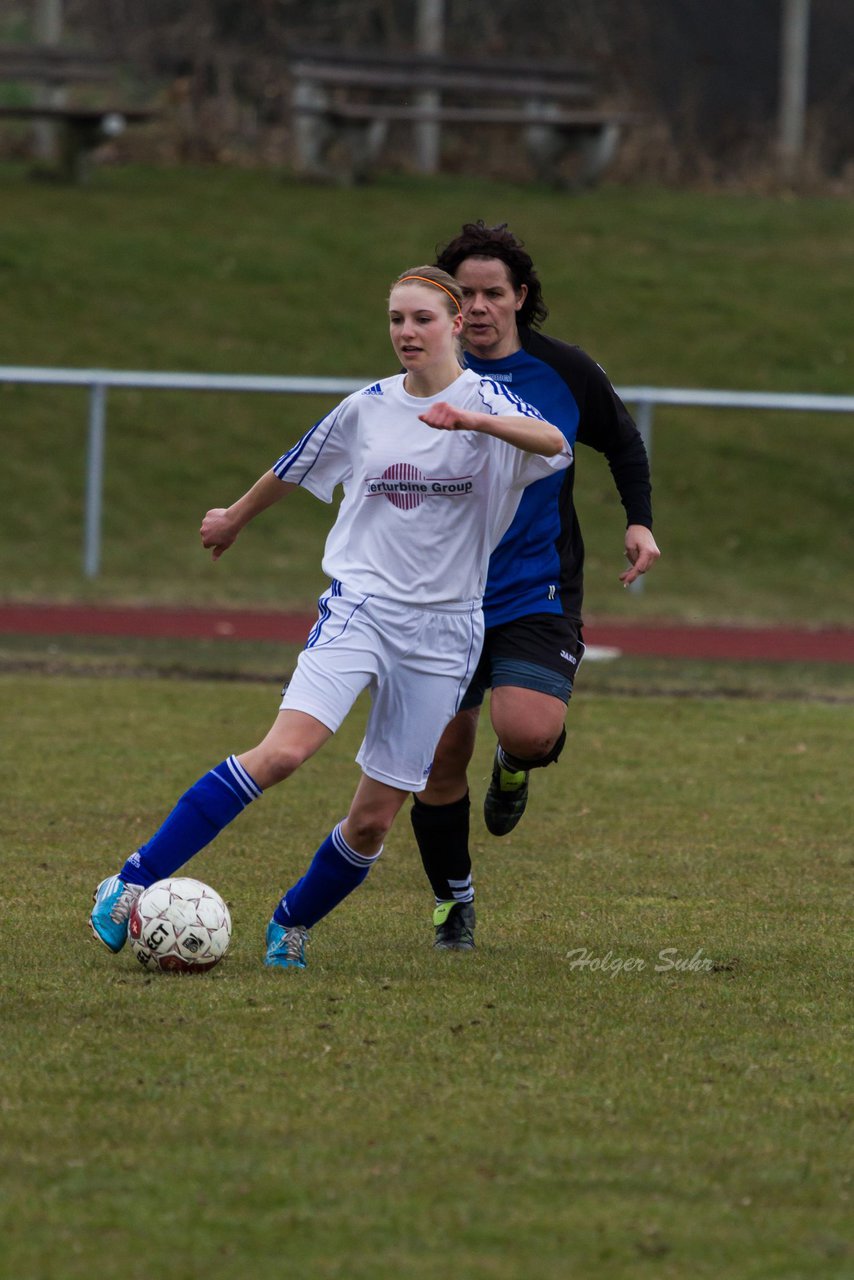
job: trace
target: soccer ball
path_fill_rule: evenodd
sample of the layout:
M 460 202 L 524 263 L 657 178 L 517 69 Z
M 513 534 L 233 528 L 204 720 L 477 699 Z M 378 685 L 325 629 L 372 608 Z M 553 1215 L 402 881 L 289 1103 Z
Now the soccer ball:
M 227 952 L 231 937 L 231 918 L 226 904 L 215 890 L 200 881 L 185 876 L 157 881 L 142 892 L 132 906 L 129 919 L 129 939 L 136 958 L 146 968 L 168 972 L 202 972 L 215 966 Z

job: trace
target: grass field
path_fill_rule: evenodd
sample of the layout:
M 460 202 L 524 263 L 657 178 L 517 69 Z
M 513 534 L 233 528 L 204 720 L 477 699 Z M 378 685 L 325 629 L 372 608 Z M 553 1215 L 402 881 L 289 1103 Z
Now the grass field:
M 370 379 L 393 370 L 383 319 L 386 289 L 400 268 L 424 260 L 468 218 L 507 219 L 525 236 L 544 279 L 552 332 L 581 344 L 605 365 L 614 383 L 839 393 L 852 391 L 851 311 L 842 282 L 852 266 L 849 202 L 603 188 L 576 198 L 542 189 L 447 178 L 431 183 L 391 176 L 368 188 L 337 192 L 299 185 L 277 174 L 215 170 L 101 170 L 90 188 L 64 189 L 29 182 L 22 168 L 0 166 L 0 318 L 4 363 L 291 374 L 334 374 Z M 203 510 L 232 500 L 329 406 L 329 399 L 116 392 L 109 397 L 103 576 L 92 585 L 80 579 L 86 402 L 82 391 L 0 388 L 4 451 L 0 498 L 15 536 L 0 543 L 0 581 L 4 595 L 310 604 L 321 586 L 317 563 L 331 512 L 305 495 L 257 523 L 228 559 L 215 567 L 200 555 L 196 531 Z M 852 617 L 851 422 L 846 417 L 668 409 L 657 412 L 654 443 L 656 530 L 665 554 L 641 597 L 621 593 L 622 516 L 606 466 L 592 450 L 579 450 L 578 500 L 588 547 L 587 602 L 590 613 L 831 623 Z
M 593 696 L 575 706 L 570 764 L 537 777 L 535 806 L 514 835 L 496 843 L 474 822 L 480 917 L 478 953 L 463 957 L 431 952 L 430 903 L 405 819 L 365 888 L 315 931 L 306 973 L 270 973 L 261 966 L 261 931 L 276 898 L 348 801 L 360 716 L 292 783 L 268 795 L 192 865 L 230 900 L 236 929 L 231 956 L 203 979 L 158 978 L 91 945 L 83 928 L 91 886 L 158 822 L 179 791 L 210 763 L 255 738 L 271 716 L 271 690 L 252 684 L 4 676 L 0 696 L 15 735 L 3 737 L 3 1158 L 0 1275 L 11 1280 L 141 1279 L 161 1272 L 219 1278 L 282 1271 L 352 1280 L 432 1276 L 448 1268 L 474 1280 L 538 1277 L 843 1278 L 852 1266 L 850 1140 L 850 761 L 854 738 L 850 708 L 819 703 Z M 484 734 L 472 778 L 480 794 L 490 750 Z

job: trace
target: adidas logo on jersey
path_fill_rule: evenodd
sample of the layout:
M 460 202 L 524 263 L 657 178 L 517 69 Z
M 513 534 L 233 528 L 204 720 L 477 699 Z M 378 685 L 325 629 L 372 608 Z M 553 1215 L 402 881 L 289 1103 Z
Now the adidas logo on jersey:
M 380 383 L 376 383 L 366 389 L 361 393 L 364 395 L 382 396 L 383 392 Z

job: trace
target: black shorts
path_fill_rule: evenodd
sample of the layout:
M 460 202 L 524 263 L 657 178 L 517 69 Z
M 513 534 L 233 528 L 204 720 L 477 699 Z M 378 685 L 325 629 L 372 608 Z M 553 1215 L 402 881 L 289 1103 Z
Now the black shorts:
M 487 689 L 502 686 L 509 686 L 530 689 L 557 697 L 568 703 L 572 693 L 574 678 L 584 654 L 581 621 L 559 614 L 533 614 L 487 629 L 480 660 L 460 705 L 461 711 L 480 706 Z

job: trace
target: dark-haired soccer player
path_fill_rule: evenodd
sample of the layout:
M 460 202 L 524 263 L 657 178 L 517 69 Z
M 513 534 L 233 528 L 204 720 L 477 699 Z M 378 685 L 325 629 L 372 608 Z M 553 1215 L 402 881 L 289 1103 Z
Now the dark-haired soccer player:
M 467 767 L 473 753 L 480 706 L 486 689 L 491 688 L 490 711 L 498 741 L 491 779 L 484 803 L 484 820 L 491 833 L 500 837 L 513 829 L 527 806 L 529 772 L 558 760 L 566 738 L 564 719 L 584 647 L 582 639 L 583 543 L 573 500 L 575 464 L 568 471 L 542 479 L 526 490 L 511 525 L 491 557 L 484 602 L 485 641 L 481 659 L 461 707 L 440 740 L 427 788 L 414 798 L 411 819 L 423 863 L 435 895 L 436 947 L 471 950 L 475 920 L 470 851 Z M 601 367 L 584 352 L 538 331 L 548 313 L 535 267 L 522 242 L 504 224 L 490 228 L 481 221 L 467 224 L 438 254 L 436 263 L 456 279 L 463 294 L 464 342 L 467 366 L 533 406 L 562 430 L 569 443 L 588 445 L 606 456 L 626 515 L 625 553 L 631 567 L 620 576 L 626 586 L 648 570 L 660 554 L 652 534 L 651 491 L 648 460 L 639 432 Z

